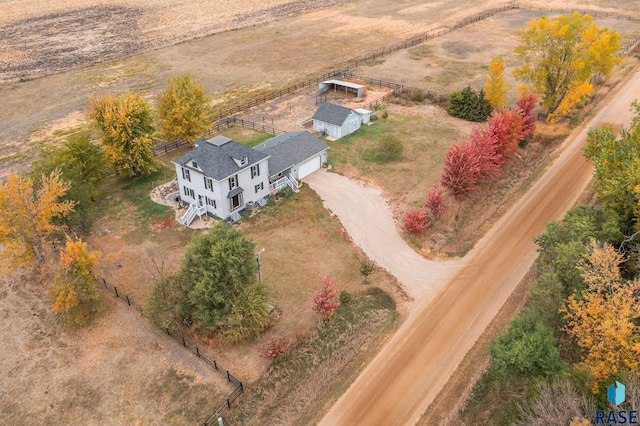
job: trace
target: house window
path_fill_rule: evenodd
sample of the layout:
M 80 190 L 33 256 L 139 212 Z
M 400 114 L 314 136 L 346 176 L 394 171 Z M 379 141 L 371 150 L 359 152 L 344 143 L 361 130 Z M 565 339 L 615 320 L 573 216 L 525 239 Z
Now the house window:
M 235 175 L 229 178 L 229 189 L 231 190 L 237 187 L 238 186 L 237 175 Z
M 198 166 L 196 162 L 197 161 L 192 161 L 192 165 L 194 168 L 198 168 Z
M 212 206 L 215 210 L 216 207 L 217 209 L 215 200 L 212 199 L 208 197 L 205 197 L 206 203 L 208 206 Z
M 184 189 L 184 194 L 189 197 L 194 198 L 195 198 L 195 195 L 194 190 L 189 188 L 185 186 Z
M 251 178 L 253 179 L 255 177 L 260 175 L 260 171 L 259 164 L 257 164 L 251 167 Z
M 188 169 L 182 168 L 182 172 L 183 178 L 184 179 L 190 182 L 190 171 Z
M 243 166 L 247 164 L 248 160 L 248 159 L 249 158 L 245 157 L 240 160 L 240 166 Z
M 211 178 L 205 177 L 204 176 L 204 180 L 205 188 L 213 192 L 213 182 Z
M 255 185 L 255 193 L 258 193 L 259 191 L 264 189 L 264 184 L 263 182 L 259 183 L 261 184 Z

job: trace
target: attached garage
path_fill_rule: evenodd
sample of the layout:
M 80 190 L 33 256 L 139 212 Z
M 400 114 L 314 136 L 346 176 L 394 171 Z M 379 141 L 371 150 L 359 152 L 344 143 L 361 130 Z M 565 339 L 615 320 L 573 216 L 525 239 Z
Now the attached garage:
M 310 174 L 315 171 L 321 168 L 322 163 L 321 160 L 321 155 L 318 155 L 313 158 L 302 164 L 298 167 L 298 179 L 302 179 Z
M 302 131 L 282 134 L 253 148 L 269 156 L 268 162 L 269 174 L 270 179 L 274 181 L 279 179 L 284 176 L 299 180 L 307 176 L 320 168 L 327 160 L 327 151 L 329 147 L 319 139 L 307 131 Z

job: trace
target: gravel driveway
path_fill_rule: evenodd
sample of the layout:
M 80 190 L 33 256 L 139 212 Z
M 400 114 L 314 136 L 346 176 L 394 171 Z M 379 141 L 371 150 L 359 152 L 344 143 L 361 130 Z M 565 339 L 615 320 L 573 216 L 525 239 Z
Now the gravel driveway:
M 380 266 L 397 278 L 407 291 L 416 301 L 427 302 L 442 289 L 452 274 L 459 269 L 460 262 L 455 260 L 441 261 L 428 260 L 419 255 L 400 237 L 386 201 L 379 190 L 365 186 L 359 182 L 335 173 L 331 173 L 322 169 L 303 179 L 321 198 L 326 208 L 336 214 L 356 245 Z

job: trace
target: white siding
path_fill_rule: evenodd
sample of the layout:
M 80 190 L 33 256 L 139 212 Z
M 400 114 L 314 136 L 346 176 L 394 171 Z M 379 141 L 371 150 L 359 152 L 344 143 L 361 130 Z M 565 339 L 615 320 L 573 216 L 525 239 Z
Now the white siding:
M 213 190 L 207 188 L 204 180 L 205 176 L 202 172 L 188 167 L 184 168 L 189 171 L 189 180 L 185 179 L 183 173 L 183 167 L 176 164 L 176 171 L 180 192 L 180 199 L 189 204 L 196 203 L 201 199 L 208 212 L 222 219 L 228 218 L 231 214 L 230 202 L 227 196 L 230 190 L 228 177 L 220 181 L 212 179 L 212 184 Z M 243 203 L 239 208 L 233 211 L 240 211 L 250 201 L 256 202 L 260 199 L 269 195 L 268 166 L 268 160 L 266 159 L 259 162 L 259 176 L 251 177 L 251 165 L 249 165 L 237 173 L 238 179 L 238 184 L 243 190 Z M 185 194 L 185 187 L 194 191 L 194 197 Z M 205 196 L 214 201 L 215 201 L 215 207 L 207 204 Z M 256 185 L 261 185 L 261 189 L 256 192 Z

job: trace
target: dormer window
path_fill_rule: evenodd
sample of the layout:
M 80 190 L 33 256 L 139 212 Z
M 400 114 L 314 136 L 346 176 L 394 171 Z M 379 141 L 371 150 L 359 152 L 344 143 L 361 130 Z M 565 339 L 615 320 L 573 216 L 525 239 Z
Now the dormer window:
M 240 166 L 245 166 L 248 162 L 248 158 L 246 157 L 245 157 L 240 160 Z
M 197 169 L 198 167 L 197 163 L 195 162 L 197 161 L 192 161 L 192 167 Z

